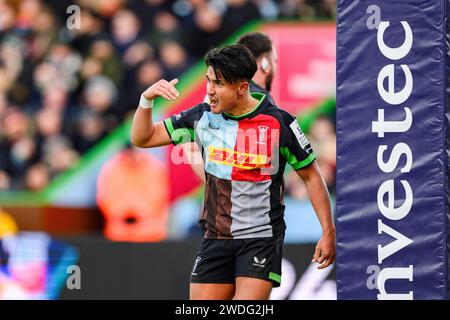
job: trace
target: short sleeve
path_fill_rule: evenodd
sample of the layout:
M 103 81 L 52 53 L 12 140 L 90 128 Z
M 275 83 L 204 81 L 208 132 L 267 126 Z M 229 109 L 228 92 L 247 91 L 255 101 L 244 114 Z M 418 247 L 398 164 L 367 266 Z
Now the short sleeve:
M 202 116 L 204 112 L 209 110 L 209 105 L 205 103 L 194 106 L 187 110 L 183 111 L 179 114 L 174 115 L 164 120 L 164 124 L 167 131 L 171 139 L 173 144 L 179 144 L 191 142 L 195 141 L 195 124 L 199 121 Z
M 316 158 L 310 143 L 301 128 L 296 118 L 284 111 L 282 111 L 281 120 L 281 132 L 282 132 L 280 140 L 280 153 L 292 167 L 294 170 L 298 170 L 311 164 Z

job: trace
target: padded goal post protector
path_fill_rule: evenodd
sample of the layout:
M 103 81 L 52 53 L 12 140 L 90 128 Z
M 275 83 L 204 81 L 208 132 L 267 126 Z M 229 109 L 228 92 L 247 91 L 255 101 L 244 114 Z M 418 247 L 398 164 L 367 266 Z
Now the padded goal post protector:
M 448 299 L 449 216 L 449 191 L 448 186 L 449 164 L 448 108 L 449 98 L 448 20 L 449 2 L 442 0 L 384 0 L 338 1 L 337 38 L 337 200 L 336 204 L 337 246 L 337 281 L 338 299 Z

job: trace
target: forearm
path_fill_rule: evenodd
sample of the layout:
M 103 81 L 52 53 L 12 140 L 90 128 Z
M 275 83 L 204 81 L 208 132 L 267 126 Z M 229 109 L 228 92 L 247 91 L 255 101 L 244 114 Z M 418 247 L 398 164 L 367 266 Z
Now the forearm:
M 306 186 L 310 200 L 313 206 L 322 228 L 322 235 L 316 246 L 312 261 L 319 263 L 318 269 L 323 269 L 331 265 L 335 261 L 336 246 L 335 242 L 336 236 L 336 232 L 331 213 L 331 206 L 328 191 L 324 180 L 320 172 L 320 170 L 316 162 L 314 162 L 306 168 L 297 171 L 298 175 L 302 178 Z
M 308 169 L 307 174 L 303 174 L 299 173 L 303 180 L 307 189 L 308 195 L 322 228 L 324 233 L 335 233 L 335 229 L 333 221 L 331 212 L 331 208 L 330 197 L 324 180 L 322 176 L 316 163 L 312 163 L 313 168 Z
M 130 138 L 132 143 L 136 146 L 140 147 L 144 147 L 151 139 L 154 133 L 154 126 L 152 118 L 152 108 L 147 109 L 141 108 L 143 107 L 138 107 L 134 115 L 132 123 L 131 134 Z
M 330 199 L 328 191 L 322 177 L 317 177 L 306 183 L 306 185 L 309 197 L 314 209 L 322 227 L 323 233 L 331 232 L 335 232 L 335 229 L 332 218 L 331 209 Z

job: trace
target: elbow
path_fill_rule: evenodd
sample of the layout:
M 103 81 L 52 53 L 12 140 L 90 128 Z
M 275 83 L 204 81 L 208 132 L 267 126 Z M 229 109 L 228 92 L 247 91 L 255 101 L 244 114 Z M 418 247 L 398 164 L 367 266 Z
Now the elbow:
M 141 128 L 132 126 L 130 134 L 130 141 L 134 146 L 142 148 L 148 148 L 150 145 L 150 141 L 151 141 L 154 134 L 154 132 L 153 128 L 150 128 L 150 130 L 146 130 Z
M 145 139 L 140 138 L 135 136 L 136 135 L 131 134 L 130 136 L 130 140 L 131 144 L 137 147 L 143 148 L 147 146 L 147 140 Z

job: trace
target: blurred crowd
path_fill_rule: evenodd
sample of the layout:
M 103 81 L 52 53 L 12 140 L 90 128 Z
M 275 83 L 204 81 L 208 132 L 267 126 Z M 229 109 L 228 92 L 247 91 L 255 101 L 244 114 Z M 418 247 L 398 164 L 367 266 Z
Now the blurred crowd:
M 304 20 L 335 19 L 336 0 L 87 0 L 0 0 L 0 190 L 27 190 L 36 191 L 45 188 L 54 176 L 76 164 L 81 155 L 87 151 L 121 123 L 136 107 L 141 92 L 158 79 L 178 77 L 203 56 L 207 49 L 220 43 L 247 22 L 254 19 L 274 20 L 283 18 Z M 68 18 L 77 13 L 76 9 L 67 10 L 72 4 L 80 8 L 80 28 L 69 29 Z

